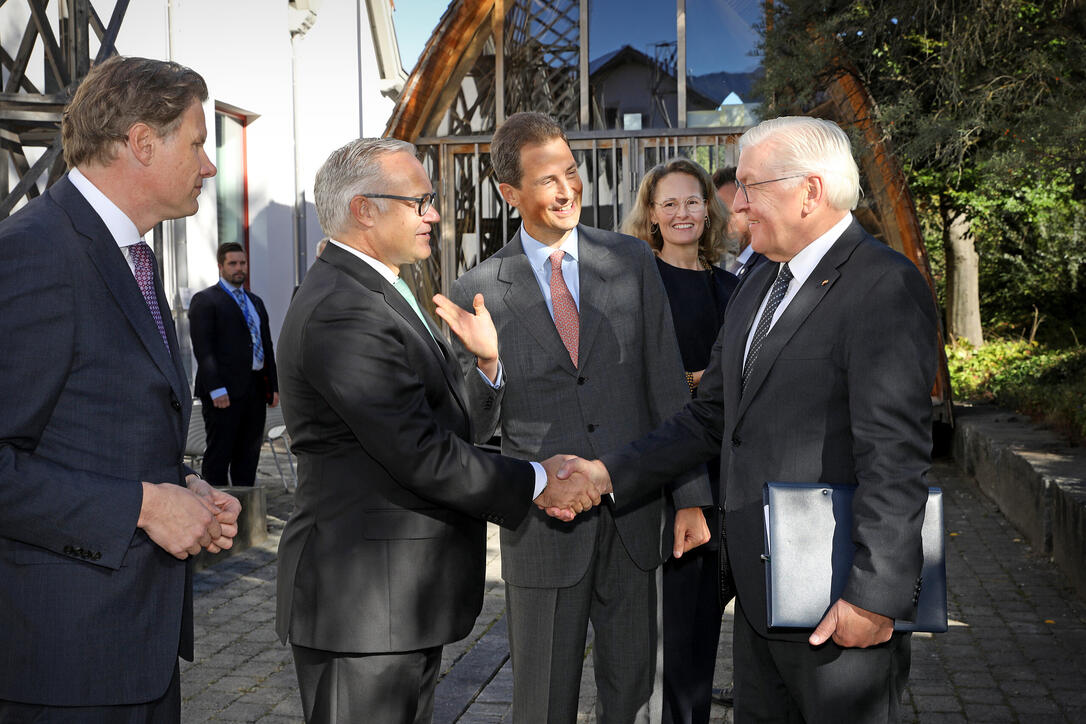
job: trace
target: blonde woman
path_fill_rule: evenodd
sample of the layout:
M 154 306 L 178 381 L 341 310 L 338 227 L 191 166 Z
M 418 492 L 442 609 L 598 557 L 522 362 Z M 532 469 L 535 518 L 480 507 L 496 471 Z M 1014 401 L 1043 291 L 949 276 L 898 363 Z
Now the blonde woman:
M 681 157 L 652 168 L 643 179 L 633 211 L 626 220 L 622 230 L 647 242 L 656 252 L 658 268 L 669 298 L 680 350 L 692 396 L 696 391 L 724 316 L 727 302 L 739 279 L 715 265 L 719 259 L 728 224 L 727 211 L 716 196 L 710 176 L 699 164 Z M 721 523 L 717 459 L 707 463 L 714 500 L 712 515 L 705 515 L 713 537 L 708 544 L 665 562 L 663 574 L 663 723 L 668 724 L 709 722 L 714 667 L 723 605 L 719 554 L 725 557 L 720 544 Z

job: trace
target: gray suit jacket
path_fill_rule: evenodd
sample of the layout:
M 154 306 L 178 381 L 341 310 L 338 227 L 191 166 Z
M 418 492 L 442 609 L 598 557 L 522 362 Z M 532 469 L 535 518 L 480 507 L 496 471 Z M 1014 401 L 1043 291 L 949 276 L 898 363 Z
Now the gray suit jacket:
M 472 434 L 461 373 L 442 339 L 434 339 L 403 297 L 366 262 L 331 244 L 312 266 L 289 307 L 279 339 L 279 378 L 284 417 L 299 462 L 295 509 L 285 528 L 279 547 L 277 630 L 281 638 L 306 647 L 348 653 L 404 652 L 441 645 L 467 636 L 480 610 L 483 595 L 486 520 L 515 528 L 532 505 L 534 472 L 528 463 L 487 453 L 471 444 Z
M 536 461 L 562 452 L 593 458 L 643 435 L 680 408 L 689 396 L 666 296 L 652 253 L 644 242 L 618 234 L 579 225 L 580 332 L 579 365 L 575 368 L 556 330 L 522 247 L 519 233 L 497 253 L 463 275 L 452 287 L 452 300 L 469 310 L 475 293 L 482 292 L 497 329 L 504 374 L 503 388 L 494 391 L 477 372 L 474 358 L 461 347 L 457 348 L 468 383 L 478 442 L 486 441 L 500 425 L 503 454 Z M 585 573 L 594 553 L 598 514 L 581 515 L 572 524 L 555 521 L 534 507 L 523 525 L 501 533 L 503 578 L 513 585 L 532 587 L 564 587 L 576 583 Z M 663 496 L 658 488 L 634 493 L 616 487 L 615 521 L 623 544 L 637 565 L 648 571 L 661 563 L 661 546 L 670 551 L 671 526 L 667 524 L 663 542 L 660 533 Z M 704 466 L 692 464 L 693 471 L 676 471 L 672 495 L 677 508 L 713 504 Z
M 182 455 L 192 403 L 168 306 L 156 274 L 156 291 L 170 346 L 165 347 L 129 266 L 107 227 L 66 177 L 0 225 L 0 339 L 6 350 L 0 356 L 0 627 L 0 699 L 41 704 L 82 706 L 137 703 L 162 696 L 171 678 L 179 654 L 192 656 L 191 594 L 186 563 L 169 555 L 136 526 L 142 502 L 141 481 L 183 484 Z
M 780 267 L 775 263 L 760 264 L 733 297 L 696 400 L 647 438 L 602 457 L 617 485 L 648 485 L 697 460 L 719 453 L 728 533 L 727 546 L 741 604 L 757 631 L 766 634 L 762 488 L 766 481 L 849 483 L 858 485 L 853 504 L 855 556 L 843 598 L 860 607 L 895 618 L 913 617 L 922 561 L 920 533 L 927 494 L 925 478 L 931 451 L 931 391 L 937 366 L 936 317 L 930 289 L 912 262 L 871 237 L 855 221 L 828 251 L 767 336 L 744 393 L 740 396 L 740 379 L 746 339 L 762 300 Z M 805 634 L 773 634 L 774 638 L 805 639 Z

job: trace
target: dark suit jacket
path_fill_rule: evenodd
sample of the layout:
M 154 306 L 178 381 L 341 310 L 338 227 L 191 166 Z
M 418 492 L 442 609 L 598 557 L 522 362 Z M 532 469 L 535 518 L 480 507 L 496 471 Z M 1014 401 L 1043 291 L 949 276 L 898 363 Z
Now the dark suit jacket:
M 936 315 L 929 287 L 911 262 L 871 237 L 855 221 L 828 251 L 768 335 L 741 399 L 739 392 L 745 342 L 761 301 L 779 270 L 778 263 L 761 264 L 734 295 L 696 399 L 647 438 L 602 458 L 618 484 L 647 484 L 719 451 L 728 536 L 727 545 L 741 603 L 755 629 L 766 635 L 762 486 L 767 481 L 850 483 L 858 485 L 853 504 L 855 557 L 843 598 L 860 607 L 894 618 L 911 618 L 915 605 L 915 591 L 922 562 L 920 533 L 927 494 L 925 478 L 931 451 L 931 390 L 937 365 Z M 774 638 L 806 638 L 806 634 L 774 634 Z
M 303 646 L 330 651 L 358 653 L 399 652 L 437 646 L 468 635 L 482 606 L 486 520 L 515 528 L 531 505 L 535 474 L 528 463 L 487 453 L 474 447 L 462 379 L 439 332 L 436 342 L 402 296 L 366 262 L 331 244 L 308 272 L 286 315 L 279 343 L 279 370 L 284 417 L 299 463 L 295 510 L 284 531 L 279 550 L 277 630 L 281 638 Z
M 452 286 L 451 299 L 468 310 L 475 294 L 481 292 L 496 325 L 505 377 L 502 389 L 494 390 L 477 372 L 474 358 L 458 345 L 458 352 L 471 391 L 470 400 L 480 442 L 489 438 L 500 425 L 503 454 L 536 461 L 562 452 L 593 458 L 645 434 L 677 410 L 689 396 L 666 296 L 651 249 L 642 240 L 581 225 L 578 229 L 580 296 L 579 366 L 575 368 L 555 328 L 518 234 L 495 254 L 465 274 Z M 535 508 L 521 527 L 502 531 L 502 573 L 507 583 L 528 587 L 566 587 L 581 579 L 594 557 L 598 514 L 581 515 L 571 523 L 556 521 Z M 659 489 L 633 495 L 616 487 L 615 521 L 621 540 L 634 562 L 644 570 L 654 569 L 662 561 L 661 548 L 670 553 L 671 525 L 660 536 L 663 496 Z M 676 507 L 707 506 L 713 503 L 704 466 L 691 464 L 671 477 L 679 479 L 672 492 Z
M 178 355 L 166 349 L 125 258 L 107 228 L 66 177 L 0 225 L 0 335 L 6 350 L 0 357 L 0 497 L 0 699 L 55 705 L 104 705 L 148 701 L 164 694 L 179 654 L 192 658 L 191 596 L 185 563 L 167 554 L 136 527 L 142 500 L 140 481 L 183 483 L 182 455 L 192 402 Z M 156 276 L 158 298 L 172 351 L 179 348 L 168 305 Z
M 225 387 L 231 399 L 240 399 L 249 394 L 252 381 L 252 342 L 244 314 L 233 296 L 218 283 L 199 292 L 192 297 L 188 313 L 191 325 L 191 338 L 198 367 L 195 382 L 195 394 L 211 405 L 210 391 Z M 269 395 L 278 390 L 276 368 L 268 315 L 264 303 L 256 294 L 246 291 L 257 311 L 264 354 L 263 372 L 267 382 L 264 392 Z

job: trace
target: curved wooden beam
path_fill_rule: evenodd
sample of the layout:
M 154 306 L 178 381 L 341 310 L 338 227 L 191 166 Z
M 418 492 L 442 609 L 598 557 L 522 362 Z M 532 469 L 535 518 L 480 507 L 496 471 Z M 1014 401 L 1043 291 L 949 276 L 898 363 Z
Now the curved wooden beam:
M 888 244 L 908 257 L 917 267 L 927 281 L 936 305 L 935 285 L 914 202 L 900 163 L 892 153 L 877 121 L 874 101 L 863 83 L 852 71 L 842 70 L 831 80 L 826 89 L 841 124 L 855 128 L 865 143 L 860 155 L 860 165 L 869 185 L 882 222 L 882 231 Z M 932 394 L 933 400 L 943 407 L 944 422 L 952 422 L 951 389 L 944 344 L 945 340 L 940 317 L 939 331 L 939 345 L 941 360 Z
M 474 63 L 491 32 L 490 16 L 495 4 L 494 0 L 455 0 L 445 12 L 409 77 L 388 121 L 384 135 L 412 142 L 421 136 L 432 134 L 455 96 L 462 79 Z

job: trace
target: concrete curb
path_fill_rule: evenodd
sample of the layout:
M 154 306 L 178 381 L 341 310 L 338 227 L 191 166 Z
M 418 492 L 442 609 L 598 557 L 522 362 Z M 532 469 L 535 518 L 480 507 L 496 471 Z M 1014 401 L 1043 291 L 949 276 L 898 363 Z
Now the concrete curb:
M 956 422 L 953 445 L 954 458 L 966 473 L 974 477 L 982 491 L 993 500 L 1007 519 L 1027 537 L 1037 552 L 1048 555 L 1069 578 L 1080 595 L 1086 598 L 1086 448 L 1075 447 L 1053 433 L 1034 424 L 1026 417 L 989 405 L 960 405 L 956 406 Z

